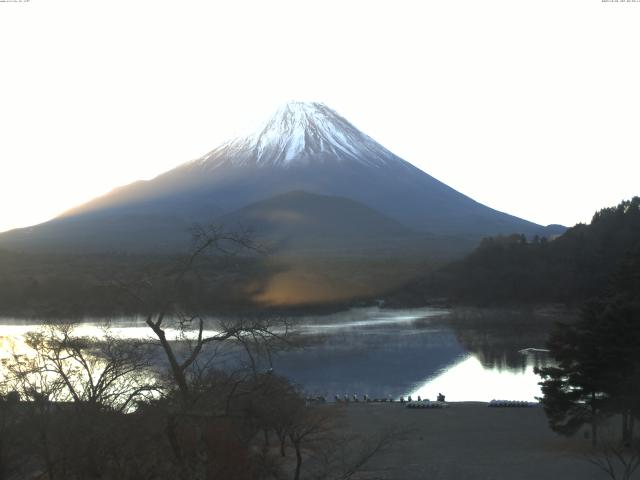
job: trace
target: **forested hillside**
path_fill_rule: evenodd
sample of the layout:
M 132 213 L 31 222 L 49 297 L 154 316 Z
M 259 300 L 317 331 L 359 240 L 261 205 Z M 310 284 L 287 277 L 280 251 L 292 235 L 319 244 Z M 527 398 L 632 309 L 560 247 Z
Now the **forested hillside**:
M 475 251 L 462 260 L 451 264 L 410 284 L 391 297 L 390 303 L 417 304 L 444 297 L 453 302 L 476 304 L 500 304 L 561 302 L 571 304 L 609 293 L 623 275 L 625 284 L 640 288 L 639 274 L 640 258 L 640 197 L 635 197 L 614 207 L 603 209 L 595 213 L 590 224 L 579 224 L 569 229 L 562 235 L 555 239 L 535 237 L 528 239 L 522 235 L 501 236 L 484 239 Z

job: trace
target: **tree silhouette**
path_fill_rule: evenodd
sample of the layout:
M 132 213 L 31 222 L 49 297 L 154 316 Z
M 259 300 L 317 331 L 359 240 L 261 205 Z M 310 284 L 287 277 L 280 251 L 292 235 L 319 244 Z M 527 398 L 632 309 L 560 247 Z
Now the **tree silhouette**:
M 611 300 L 591 303 L 584 308 L 580 321 L 572 325 L 561 325 L 550 338 L 549 347 L 556 366 L 537 369 L 543 380 L 541 384 L 543 395 L 542 401 L 552 429 L 560 434 L 571 435 L 586 423 L 591 424 L 593 445 L 597 444 L 597 424 L 609 415 L 620 414 L 622 419 L 622 441 L 628 445 L 632 441 L 634 420 L 640 413 L 640 353 L 637 348 L 640 341 L 640 305 L 634 302 Z

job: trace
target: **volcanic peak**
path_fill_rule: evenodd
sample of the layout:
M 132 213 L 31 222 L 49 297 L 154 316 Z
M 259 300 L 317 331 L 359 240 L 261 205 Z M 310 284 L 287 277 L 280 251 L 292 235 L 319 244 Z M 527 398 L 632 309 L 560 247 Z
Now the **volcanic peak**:
M 363 133 L 336 112 L 322 103 L 290 102 L 281 107 L 259 128 L 252 134 L 230 140 L 203 157 L 198 161 L 208 163 L 213 160 L 216 166 L 225 163 L 242 164 L 251 163 L 262 166 L 269 165 L 287 167 L 300 163 L 330 159 L 341 161 L 352 160 L 364 165 L 380 167 L 395 161 L 406 163 Z

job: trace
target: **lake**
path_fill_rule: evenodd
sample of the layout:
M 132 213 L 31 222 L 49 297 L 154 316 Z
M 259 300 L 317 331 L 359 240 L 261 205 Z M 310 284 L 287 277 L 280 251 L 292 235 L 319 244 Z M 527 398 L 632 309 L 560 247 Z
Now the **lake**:
M 397 398 L 410 395 L 434 400 L 438 393 L 443 393 L 449 401 L 488 401 L 492 399 L 533 400 L 540 395 L 539 378 L 533 370 L 536 365 L 545 364 L 547 360 L 544 353 L 520 353 L 525 348 L 543 349 L 550 317 L 516 312 L 467 310 L 462 312 L 433 308 L 387 310 L 368 306 L 328 315 L 296 317 L 295 328 L 303 338 L 313 339 L 306 348 L 277 353 L 272 360 L 274 371 L 291 379 L 310 395 L 322 395 L 331 400 L 336 395 L 367 395 L 372 398 Z M 0 352 L 6 356 L 9 346 L 14 342 L 19 347 L 22 334 L 39 327 L 38 322 L 0 318 Z M 112 320 L 112 331 L 124 337 L 137 338 L 151 336 L 140 317 Z M 100 335 L 98 323 L 87 321 L 77 331 L 87 335 Z

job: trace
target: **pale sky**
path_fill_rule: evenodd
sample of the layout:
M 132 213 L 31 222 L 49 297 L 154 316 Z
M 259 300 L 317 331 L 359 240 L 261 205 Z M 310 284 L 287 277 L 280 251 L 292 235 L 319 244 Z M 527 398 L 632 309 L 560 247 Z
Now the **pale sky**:
M 640 193 L 640 3 L 618 3 L 588 0 L 289 1 L 32 0 L 22 3 L 0 2 L 0 231 L 42 222 L 69 208 L 136 179 L 148 179 L 179 164 L 201 156 L 231 136 L 260 122 L 282 103 L 292 99 L 324 102 L 393 152 L 456 189 L 489 206 L 542 224 L 588 222 L 595 210 Z

